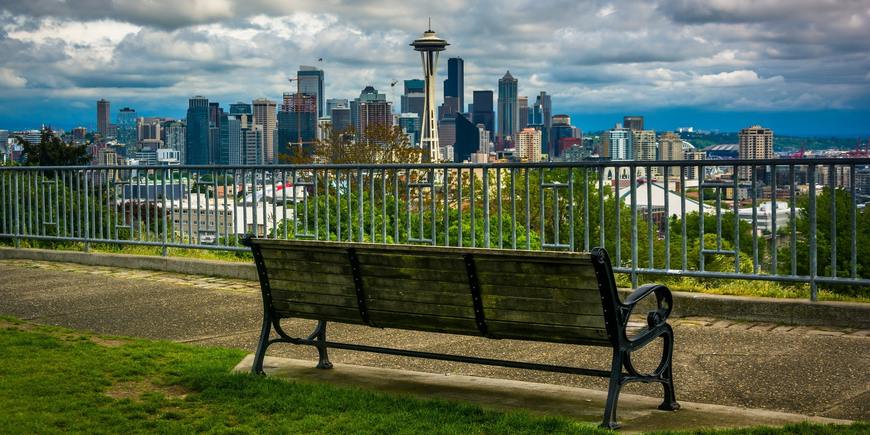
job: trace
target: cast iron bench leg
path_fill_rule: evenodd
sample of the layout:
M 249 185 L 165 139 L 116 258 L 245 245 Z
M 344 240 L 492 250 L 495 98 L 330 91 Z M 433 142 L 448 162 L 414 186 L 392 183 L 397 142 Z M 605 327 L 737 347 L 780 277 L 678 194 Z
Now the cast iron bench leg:
M 329 369 L 333 367 L 332 363 L 329 361 L 326 343 L 326 321 L 319 321 L 317 326 L 315 343 L 319 356 L 318 363 L 316 367 L 322 369 Z
M 270 313 L 267 307 L 264 311 L 263 322 L 260 336 L 252 367 L 252 373 L 260 375 L 264 374 L 263 367 L 263 363 L 266 350 L 269 344 L 269 339 L 271 332 L 271 327 L 272 323 Z
M 622 386 L 623 378 L 622 374 L 623 358 L 623 352 L 615 348 L 613 352 L 611 375 L 609 385 L 608 392 L 603 421 L 600 427 L 611 429 L 616 429 L 621 426 L 616 420 L 616 412 L 619 394 Z

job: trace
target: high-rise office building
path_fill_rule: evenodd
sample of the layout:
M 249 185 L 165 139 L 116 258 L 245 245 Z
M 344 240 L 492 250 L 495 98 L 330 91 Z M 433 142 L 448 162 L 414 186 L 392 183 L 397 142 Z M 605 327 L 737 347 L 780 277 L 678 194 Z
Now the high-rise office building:
M 240 127 L 240 142 L 242 149 L 242 164 L 248 165 L 263 164 L 263 159 L 265 152 L 263 149 L 263 126 L 258 124 L 249 123 Z
M 117 138 L 118 142 L 128 147 L 133 147 L 137 141 L 137 119 L 135 110 L 128 107 L 124 107 L 118 112 L 116 123 L 118 127 L 118 131 Z
M 551 161 L 556 160 L 561 157 L 565 149 L 563 149 L 561 140 L 565 138 L 574 138 L 574 128 L 571 124 L 571 120 L 568 115 L 561 114 L 552 116 L 551 135 L 550 133 L 551 141 L 548 147 L 548 157 Z
M 361 139 L 366 129 L 370 126 L 375 124 L 379 124 L 388 126 L 392 126 L 392 107 L 391 103 L 387 101 L 385 94 L 379 93 L 373 86 L 366 86 L 362 91 L 359 98 L 356 98 L 351 104 L 351 116 L 357 138 Z
M 159 118 L 149 117 L 139 117 L 137 123 L 137 141 L 141 141 L 151 139 L 161 139 L 162 135 L 162 128 L 163 120 Z
M 525 129 L 529 125 L 529 121 L 530 113 L 527 96 L 518 96 L 518 129 L 520 130 Z
M 423 109 L 425 98 L 424 92 L 425 82 L 419 79 L 404 80 L 404 93 L 401 98 L 401 109 L 402 113 L 417 113 L 418 117 L 422 117 Z
M 334 132 L 343 132 L 354 127 L 351 118 L 351 109 L 347 107 L 338 106 L 331 109 L 331 127 Z
M 775 157 L 773 150 L 773 130 L 757 125 L 742 129 L 738 132 L 739 144 L 738 150 L 740 159 L 770 159 Z M 740 166 L 739 174 L 741 179 L 750 179 L 752 172 L 751 167 L 745 166 Z
M 409 138 L 409 142 L 412 146 L 416 146 L 419 144 L 420 124 L 420 117 L 415 113 L 403 113 L 398 116 L 398 125 Z
M 253 100 L 252 104 L 253 108 L 253 124 L 262 126 L 262 142 L 263 162 L 267 164 L 273 163 L 275 158 L 275 150 L 274 146 L 276 119 L 276 102 L 263 98 Z
M 241 115 L 243 114 L 251 116 L 252 112 L 251 104 L 243 102 L 238 102 L 229 105 L 229 115 Z
M 439 140 L 442 147 L 450 146 L 452 147 L 456 141 L 456 118 L 444 118 L 439 120 L 438 127 Z
M 332 115 L 332 110 L 337 107 L 349 108 L 349 104 L 348 99 L 341 99 L 335 98 L 337 99 L 328 99 L 326 102 L 326 116 L 331 117 Z
M 623 124 L 624 128 L 634 131 L 639 130 L 644 130 L 644 116 L 624 116 Z
M 185 164 L 210 164 L 209 143 L 209 102 L 207 98 L 201 96 L 197 96 L 190 99 L 186 117 Z
M 519 160 L 529 162 L 537 162 L 541 160 L 541 131 L 533 128 L 526 128 L 518 133 L 517 136 L 515 151 L 515 155 Z
M 170 120 L 172 121 L 164 121 L 161 130 L 161 138 L 164 143 L 164 147 L 172 149 L 179 153 L 179 163 L 186 163 L 186 126 L 184 121 Z
M 684 160 L 684 144 L 680 136 L 672 132 L 667 132 L 658 137 L 659 145 L 659 160 L 667 161 L 674 160 Z M 679 177 L 680 171 L 680 167 L 671 167 L 666 169 L 669 177 L 672 177 L 671 180 L 675 180 Z
M 633 151 L 635 160 L 647 161 L 656 160 L 658 159 L 658 151 L 656 141 L 655 130 L 631 130 Z
M 302 65 L 297 72 L 297 93 L 310 95 L 316 97 L 317 107 L 317 117 L 329 116 L 324 104 L 324 71 L 315 67 Z
M 499 139 L 504 142 L 515 139 L 519 122 L 518 101 L 517 88 L 518 90 L 518 81 L 507 71 L 505 75 L 498 81 L 498 113 L 497 118 Z
M 106 137 L 108 134 L 110 122 L 110 102 L 104 99 L 97 100 L 97 131 L 101 136 Z
M 472 122 L 475 124 L 483 124 L 493 139 L 495 136 L 495 115 L 493 109 L 493 91 L 489 90 L 473 90 L 472 117 Z
M 293 155 L 297 146 L 301 144 L 306 153 L 312 153 L 317 134 L 317 104 L 315 96 L 306 94 L 284 94 L 282 109 L 278 114 L 277 137 L 276 152 L 280 155 Z
M 457 97 L 447 96 L 444 101 L 442 105 L 438 108 L 438 119 L 445 119 L 449 118 L 451 119 L 458 113 L 460 113 L 458 99 Z
M 606 131 L 603 136 L 603 143 L 602 143 L 604 154 L 602 157 L 606 157 L 612 160 L 630 160 L 634 158 L 631 130 L 623 127 L 622 124 L 617 123 L 614 128 Z
M 464 62 L 462 58 L 455 57 L 448 59 L 448 76 L 444 83 L 443 89 L 444 101 L 447 102 L 449 97 L 453 97 L 452 107 L 455 109 L 453 113 L 460 112 L 464 112 Z
M 545 91 L 541 91 L 536 97 L 534 109 L 537 112 L 533 124 L 540 125 L 542 133 L 542 143 L 549 149 L 552 145 L 553 141 L 550 134 L 550 130 L 552 125 L 552 105 L 551 96 Z
M 454 158 L 456 162 L 461 162 L 470 160 L 472 153 L 477 153 L 481 147 L 481 138 L 480 129 L 467 118 L 460 114 L 455 117 L 455 131 Z
M 225 153 L 222 148 L 226 146 L 226 142 L 222 142 L 221 137 L 221 124 L 224 113 L 218 102 L 209 102 L 209 148 L 210 162 L 214 164 L 222 164 L 221 156 L 226 154 Z

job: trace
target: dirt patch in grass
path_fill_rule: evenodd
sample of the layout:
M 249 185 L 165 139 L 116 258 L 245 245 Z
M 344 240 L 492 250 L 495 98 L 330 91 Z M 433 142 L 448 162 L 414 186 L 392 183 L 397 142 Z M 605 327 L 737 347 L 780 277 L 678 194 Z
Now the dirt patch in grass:
M 125 345 L 129 343 L 129 341 L 120 339 L 113 339 L 94 336 L 89 337 L 90 341 L 98 345 L 105 347 L 120 347 Z
M 142 395 L 150 393 L 160 393 L 165 397 L 169 399 L 185 399 L 192 391 L 183 387 L 175 385 L 164 386 L 155 384 L 147 380 L 142 381 L 132 381 L 116 383 L 106 390 L 104 394 L 109 397 L 118 400 L 128 399 L 133 400 L 139 400 Z

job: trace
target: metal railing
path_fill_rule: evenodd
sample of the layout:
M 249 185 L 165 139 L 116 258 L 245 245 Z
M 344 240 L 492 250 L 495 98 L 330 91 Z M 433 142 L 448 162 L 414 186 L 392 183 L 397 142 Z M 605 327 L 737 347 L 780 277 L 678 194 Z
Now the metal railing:
M 611 253 L 617 272 L 630 274 L 633 285 L 641 274 L 809 283 L 814 301 L 818 284 L 870 286 L 870 260 L 858 258 L 857 233 L 870 219 L 864 204 L 870 201 L 870 158 L 842 159 L 657 161 L 614 161 L 520 164 L 193 166 L 0 167 L 0 238 L 11 239 L 17 246 L 23 239 L 82 243 L 86 250 L 93 244 L 131 244 L 161 247 L 164 255 L 169 248 L 244 250 L 238 240 L 245 234 L 282 239 L 295 238 L 516 249 L 582 251 L 602 245 Z

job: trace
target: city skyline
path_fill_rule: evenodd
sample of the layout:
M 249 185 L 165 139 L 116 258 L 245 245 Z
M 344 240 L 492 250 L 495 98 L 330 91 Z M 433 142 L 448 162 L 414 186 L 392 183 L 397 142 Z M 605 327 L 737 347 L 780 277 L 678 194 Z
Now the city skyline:
M 544 90 L 553 95 L 554 110 L 571 115 L 576 125 L 586 131 L 604 130 L 625 113 L 643 113 L 652 129 L 668 130 L 683 126 L 734 131 L 756 122 L 787 134 L 867 134 L 870 111 L 870 61 L 865 54 L 870 46 L 870 12 L 863 1 L 786 3 L 769 0 L 758 2 L 540 2 L 522 6 L 476 4 L 472 7 L 449 3 L 438 9 L 414 3 L 330 5 L 303 4 L 296 9 L 263 1 L 244 9 L 234 2 L 212 2 L 188 8 L 153 1 L 153 12 L 118 2 L 104 7 L 49 5 L 43 2 L 6 2 L 0 9 L 0 85 L 6 98 L 0 105 L 0 129 L 36 128 L 40 122 L 67 129 L 80 125 L 95 129 L 92 102 L 105 97 L 116 108 L 130 106 L 143 116 L 184 117 L 187 99 L 199 94 L 224 104 L 263 97 L 275 100 L 294 87 L 285 81 L 303 64 L 326 70 L 325 98 L 352 98 L 367 84 L 386 91 L 392 81 L 421 78 L 418 58 L 406 49 L 431 14 L 434 26 L 452 42 L 450 56 L 465 59 L 464 99 L 470 102 L 473 90 L 497 90 L 497 80 L 509 69 L 519 82 L 518 95 L 531 97 Z M 793 28 L 808 28 L 811 32 L 792 32 Z M 435 95 L 443 94 L 439 78 Z M 387 96 L 398 107 L 398 95 Z M 153 13 L 172 9 L 177 13 Z

